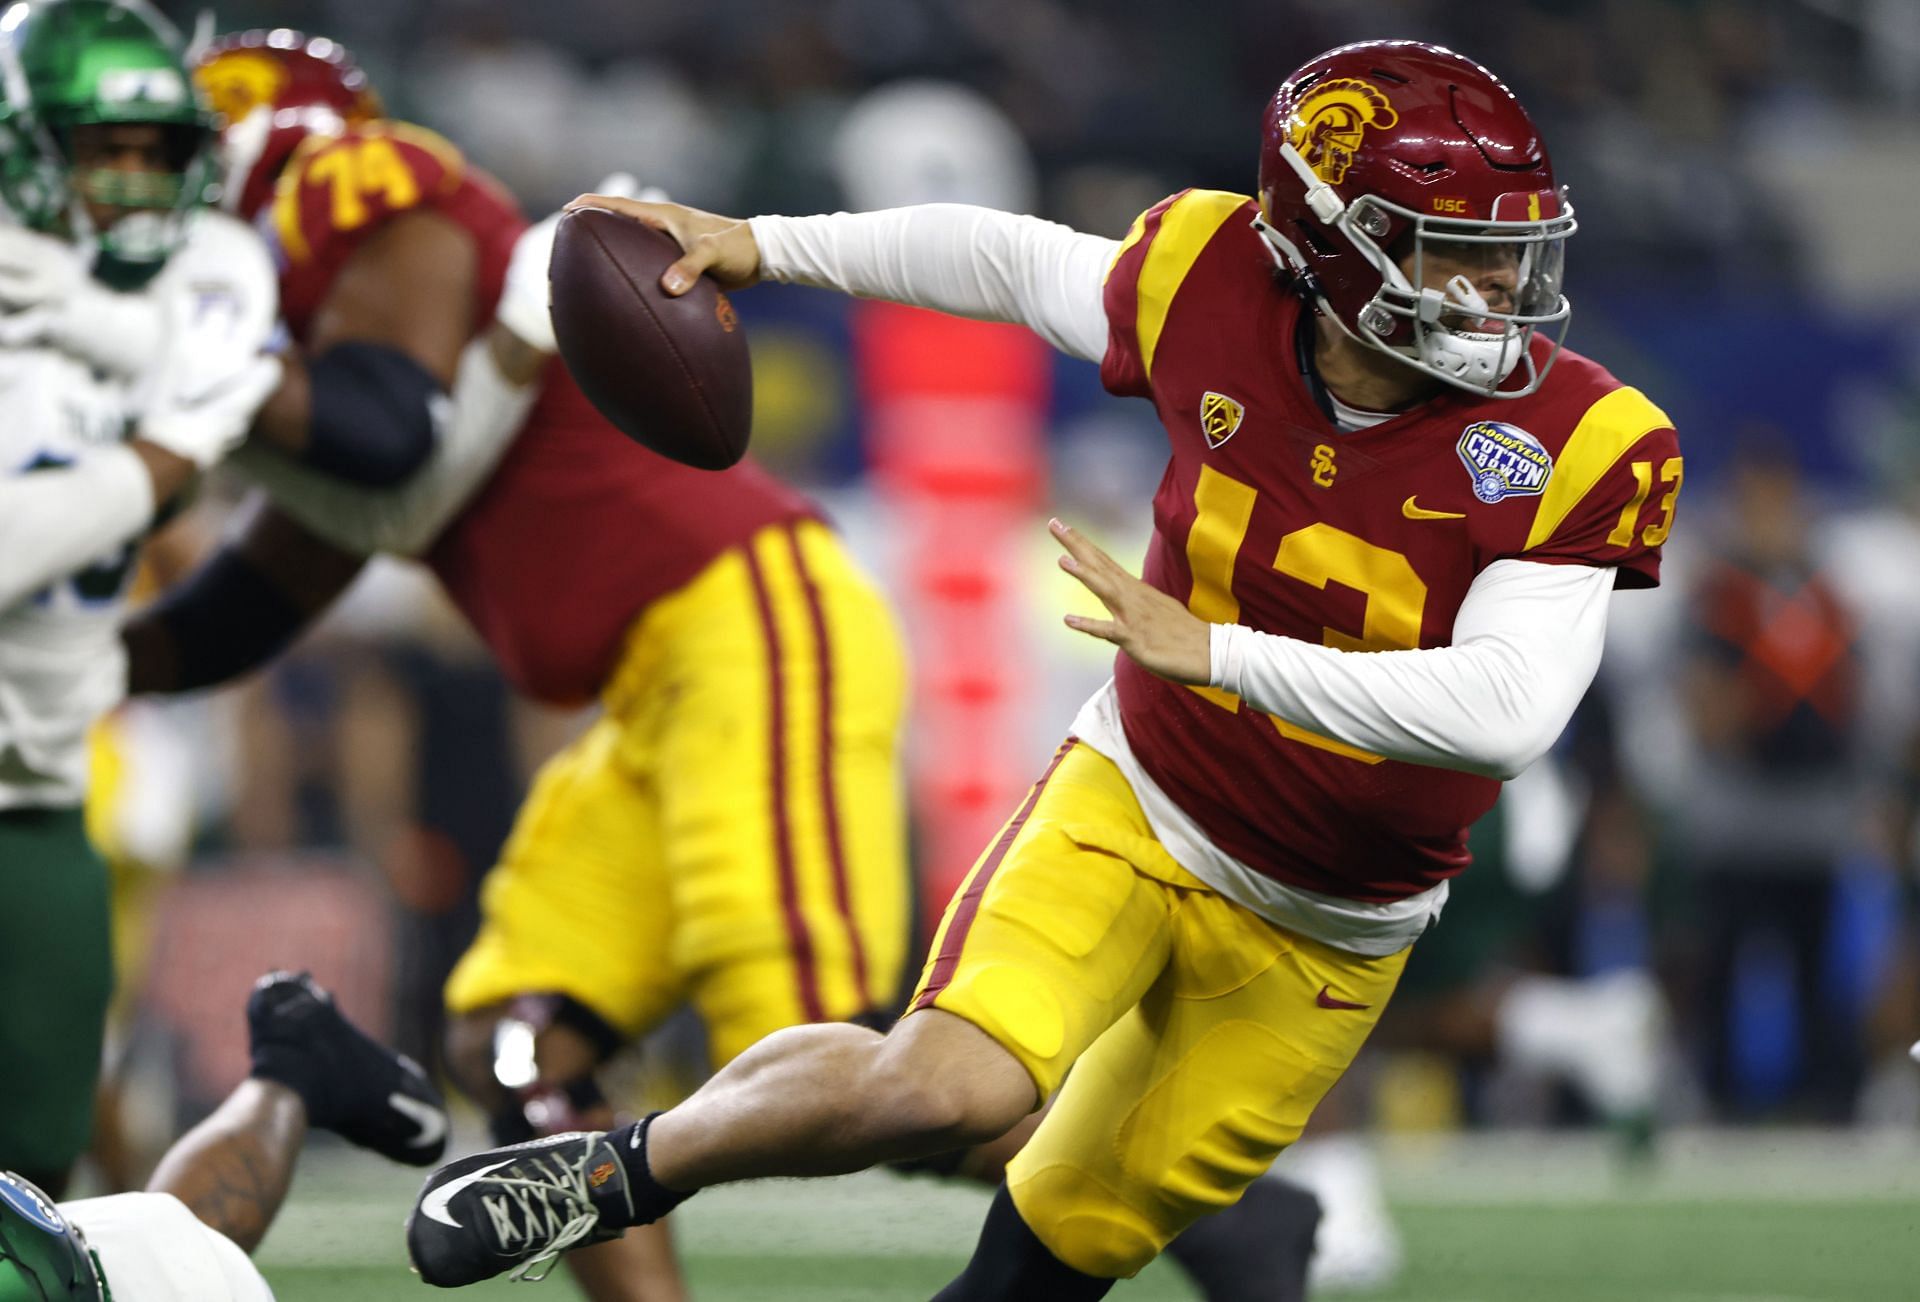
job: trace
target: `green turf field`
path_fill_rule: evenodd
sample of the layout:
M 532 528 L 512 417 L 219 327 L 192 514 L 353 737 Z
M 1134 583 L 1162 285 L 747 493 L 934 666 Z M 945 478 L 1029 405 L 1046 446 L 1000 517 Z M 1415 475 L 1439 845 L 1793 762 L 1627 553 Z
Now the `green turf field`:
M 1386 1164 L 1411 1263 L 1399 1287 L 1368 1296 L 1394 1302 L 1875 1302 L 1920 1298 L 1920 1146 L 1790 1135 L 1675 1140 L 1654 1170 L 1623 1173 L 1592 1143 L 1506 1140 L 1393 1148 Z M 699 1302 L 872 1302 L 927 1298 L 961 1266 L 984 1207 L 984 1196 L 924 1181 L 865 1176 L 830 1182 L 747 1186 L 705 1194 L 682 1212 L 681 1240 Z M 374 1302 L 435 1296 L 405 1272 L 398 1228 L 416 1182 L 330 1152 L 312 1165 L 260 1260 L 282 1302 Z M 1112 1295 L 1142 1302 L 1192 1298 L 1174 1269 L 1161 1264 Z M 539 1289 L 497 1284 L 462 1293 L 475 1298 L 574 1299 L 571 1285 L 559 1276 Z

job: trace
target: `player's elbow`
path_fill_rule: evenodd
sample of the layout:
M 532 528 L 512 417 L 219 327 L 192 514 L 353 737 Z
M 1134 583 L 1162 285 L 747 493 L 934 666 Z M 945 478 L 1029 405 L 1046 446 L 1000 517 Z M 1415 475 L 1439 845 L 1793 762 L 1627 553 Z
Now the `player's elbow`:
M 1504 782 L 1516 777 L 1553 748 L 1571 712 L 1543 699 L 1543 688 L 1531 675 L 1506 670 L 1489 676 L 1472 728 L 1464 729 L 1457 743 L 1459 768 Z
M 447 399 L 438 379 L 418 361 L 399 349 L 366 342 L 347 342 L 333 346 L 309 364 L 312 397 L 307 446 L 303 459 L 316 469 L 341 480 L 372 487 L 393 487 L 406 481 L 424 466 L 438 441 L 438 414 Z
M 1459 767 L 1465 771 L 1505 782 L 1517 777 L 1550 750 L 1557 735 L 1538 728 L 1512 730 L 1488 730 L 1486 734 L 1472 739 L 1459 755 Z

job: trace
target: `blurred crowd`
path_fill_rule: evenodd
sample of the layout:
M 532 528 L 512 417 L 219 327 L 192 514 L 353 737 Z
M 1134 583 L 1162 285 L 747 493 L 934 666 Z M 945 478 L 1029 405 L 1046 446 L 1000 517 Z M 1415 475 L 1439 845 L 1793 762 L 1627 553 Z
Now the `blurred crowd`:
M 1508 78 L 1543 125 L 1582 214 L 1569 290 L 1580 308 L 1573 331 L 1676 413 L 1692 471 L 1660 591 L 1623 597 L 1604 674 L 1560 748 L 1475 832 L 1479 862 L 1415 960 L 1370 1072 L 1339 1111 L 1406 1127 L 1641 1118 L 1920 1121 L 1920 1094 L 1903 1051 L 1920 1032 L 1915 836 L 1920 766 L 1920 338 L 1905 324 L 1920 285 L 1844 293 L 1775 164 L 1781 156 L 1920 103 L 1920 8 L 1893 0 L 1596 0 L 1468 5 L 1275 0 L 1179 6 L 1124 0 L 544 0 L 235 0 L 217 7 L 221 26 L 296 25 L 352 44 L 396 112 L 443 130 L 538 211 L 623 168 L 689 202 L 724 211 L 808 211 L 900 201 L 860 124 L 863 97 L 905 77 L 966 87 L 927 120 L 911 196 L 987 200 L 1112 234 L 1171 188 L 1249 186 L 1257 113 L 1280 73 L 1327 44 L 1393 33 L 1456 44 Z M 473 931 L 477 893 L 531 770 L 582 722 L 514 700 L 458 619 L 407 566 L 383 563 L 343 609 L 274 671 L 234 693 L 163 708 L 134 703 L 101 735 L 98 828 L 123 870 L 123 960 L 129 965 L 121 1077 L 176 1084 L 184 1111 L 229 1083 L 195 1066 L 210 965 L 242 981 L 290 944 L 410 1053 L 435 1057 L 439 982 Z M 755 339 L 761 448 L 787 473 L 825 488 L 837 519 L 882 575 L 902 580 L 871 490 L 843 308 L 768 289 L 741 302 Z M 1061 364 L 1050 396 L 1051 508 L 1085 521 L 1124 552 L 1143 538 L 1157 464 L 1151 416 L 1104 400 L 1084 366 Z M 1050 629 L 1060 592 L 1036 549 L 1030 584 L 1045 692 L 1029 747 L 1042 756 L 1103 664 Z M 148 560 L 156 583 L 220 526 L 217 500 L 180 524 Z M 1567 1023 L 1595 1029 L 1586 1048 L 1555 1035 Z M 218 960 L 191 942 L 220 927 Z M 1895 143 L 1920 157 L 1911 120 Z

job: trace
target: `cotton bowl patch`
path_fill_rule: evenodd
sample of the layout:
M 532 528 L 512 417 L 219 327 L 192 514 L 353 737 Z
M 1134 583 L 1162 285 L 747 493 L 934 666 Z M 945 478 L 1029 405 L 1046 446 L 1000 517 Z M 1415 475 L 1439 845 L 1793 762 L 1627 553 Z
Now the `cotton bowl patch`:
M 1536 496 L 1542 493 L 1553 470 L 1553 459 L 1537 438 L 1521 428 L 1504 422 L 1482 421 L 1465 427 L 1456 449 L 1471 478 L 1475 495 L 1481 502 L 1496 503 L 1510 496 Z

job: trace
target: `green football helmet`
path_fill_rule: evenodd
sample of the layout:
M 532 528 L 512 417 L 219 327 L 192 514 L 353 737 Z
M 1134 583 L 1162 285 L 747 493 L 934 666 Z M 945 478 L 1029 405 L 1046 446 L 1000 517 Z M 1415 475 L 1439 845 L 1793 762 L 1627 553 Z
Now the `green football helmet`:
M 0 1171 L 0 1302 L 113 1302 L 97 1263 L 78 1230 L 61 1213 L 52 1199 L 26 1180 L 9 1172 Z
M 214 197 L 218 173 L 213 117 L 193 81 L 186 50 L 177 30 L 144 0 L 17 0 L 0 12 L 0 201 L 23 225 L 97 248 L 107 279 L 137 279 L 158 269 L 183 238 L 186 213 Z M 143 173 L 104 167 L 81 170 L 75 163 L 74 140 L 77 129 L 120 124 L 160 127 L 169 170 Z M 86 201 L 123 211 L 105 230 L 95 228 Z

